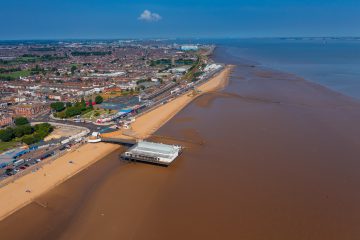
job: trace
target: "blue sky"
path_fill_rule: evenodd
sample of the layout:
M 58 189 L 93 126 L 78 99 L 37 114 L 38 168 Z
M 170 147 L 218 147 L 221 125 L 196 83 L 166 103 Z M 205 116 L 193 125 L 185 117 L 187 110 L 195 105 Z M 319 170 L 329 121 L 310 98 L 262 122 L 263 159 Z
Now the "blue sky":
M 4 0 L 0 0 L 0 39 L 53 39 L 76 38 L 116 38 L 191 37 L 275 37 L 298 36 L 360 36 L 360 0 L 247 0 L 157 0 Z

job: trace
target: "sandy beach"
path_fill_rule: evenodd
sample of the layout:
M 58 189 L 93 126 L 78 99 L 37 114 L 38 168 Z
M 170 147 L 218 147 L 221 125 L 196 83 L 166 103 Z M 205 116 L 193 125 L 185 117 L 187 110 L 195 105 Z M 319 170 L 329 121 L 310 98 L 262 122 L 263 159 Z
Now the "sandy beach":
M 110 153 L 121 148 L 117 145 L 101 143 L 97 144 L 85 144 L 78 149 L 63 156 L 49 164 L 45 165 L 39 170 L 17 179 L 12 183 L 0 188 L 0 220 L 5 218 L 15 211 L 27 205 L 38 197 L 86 168 Z M 196 96 L 191 97 L 186 94 L 179 97 L 170 102 L 159 107 L 139 117 L 133 125 L 133 130 L 138 138 L 145 138 L 157 130 L 188 104 L 202 94 L 216 90 L 225 86 L 229 76 L 232 67 L 228 66 L 221 72 L 197 88 L 202 92 Z M 68 163 L 72 161 L 75 163 Z

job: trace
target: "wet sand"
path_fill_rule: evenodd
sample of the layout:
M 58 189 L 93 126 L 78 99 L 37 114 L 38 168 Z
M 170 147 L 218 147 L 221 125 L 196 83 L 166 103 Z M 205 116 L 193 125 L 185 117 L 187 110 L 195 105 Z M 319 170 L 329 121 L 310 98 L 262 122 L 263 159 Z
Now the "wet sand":
M 357 101 L 297 77 L 260 68 L 242 65 L 237 67 L 227 87 L 222 91 L 203 95 L 187 107 L 158 131 L 158 135 L 169 136 L 176 139 L 201 140 L 202 144 L 188 144 L 184 153 L 170 168 L 165 168 L 142 164 L 125 164 L 118 159 L 119 150 L 39 198 L 39 201 L 48 203 L 47 209 L 33 203 L 0 222 L 0 237 L 15 239 L 194 239 L 317 239 L 342 239 L 360 239 L 360 191 L 360 160 L 360 105 Z

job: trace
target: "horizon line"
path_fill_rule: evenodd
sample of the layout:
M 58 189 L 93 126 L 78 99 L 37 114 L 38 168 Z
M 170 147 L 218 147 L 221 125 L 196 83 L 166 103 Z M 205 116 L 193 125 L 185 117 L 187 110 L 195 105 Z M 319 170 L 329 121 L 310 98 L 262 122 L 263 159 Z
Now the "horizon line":
M 266 36 L 262 37 L 147 37 L 143 38 L 139 37 L 138 38 L 134 37 L 127 37 L 111 38 L 113 37 L 105 38 L 96 38 L 98 37 L 92 38 L 39 38 L 5 39 L 0 39 L 0 42 L 13 41 L 69 41 L 92 40 L 110 40 L 114 41 L 119 40 L 179 40 L 210 39 L 208 40 L 215 39 L 289 39 L 294 38 L 292 39 L 307 38 L 360 38 L 360 36 L 276 36 L 268 37 L 270 36 Z

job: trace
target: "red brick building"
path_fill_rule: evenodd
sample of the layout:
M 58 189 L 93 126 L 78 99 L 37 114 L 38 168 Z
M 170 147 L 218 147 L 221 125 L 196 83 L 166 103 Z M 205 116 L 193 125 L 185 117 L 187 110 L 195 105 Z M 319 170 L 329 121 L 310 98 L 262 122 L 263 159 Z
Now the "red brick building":
M 34 104 L 23 104 L 15 106 L 14 109 L 15 115 L 18 116 L 28 117 L 30 118 L 35 117 L 41 114 L 49 113 L 50 111 L 50 106 L 47 104 L 38 103 Z
M 0 116 L 0 127 L 4 127 L 12 124 L 13 122 L 13 118 L 11 116 L 1 115 Z

